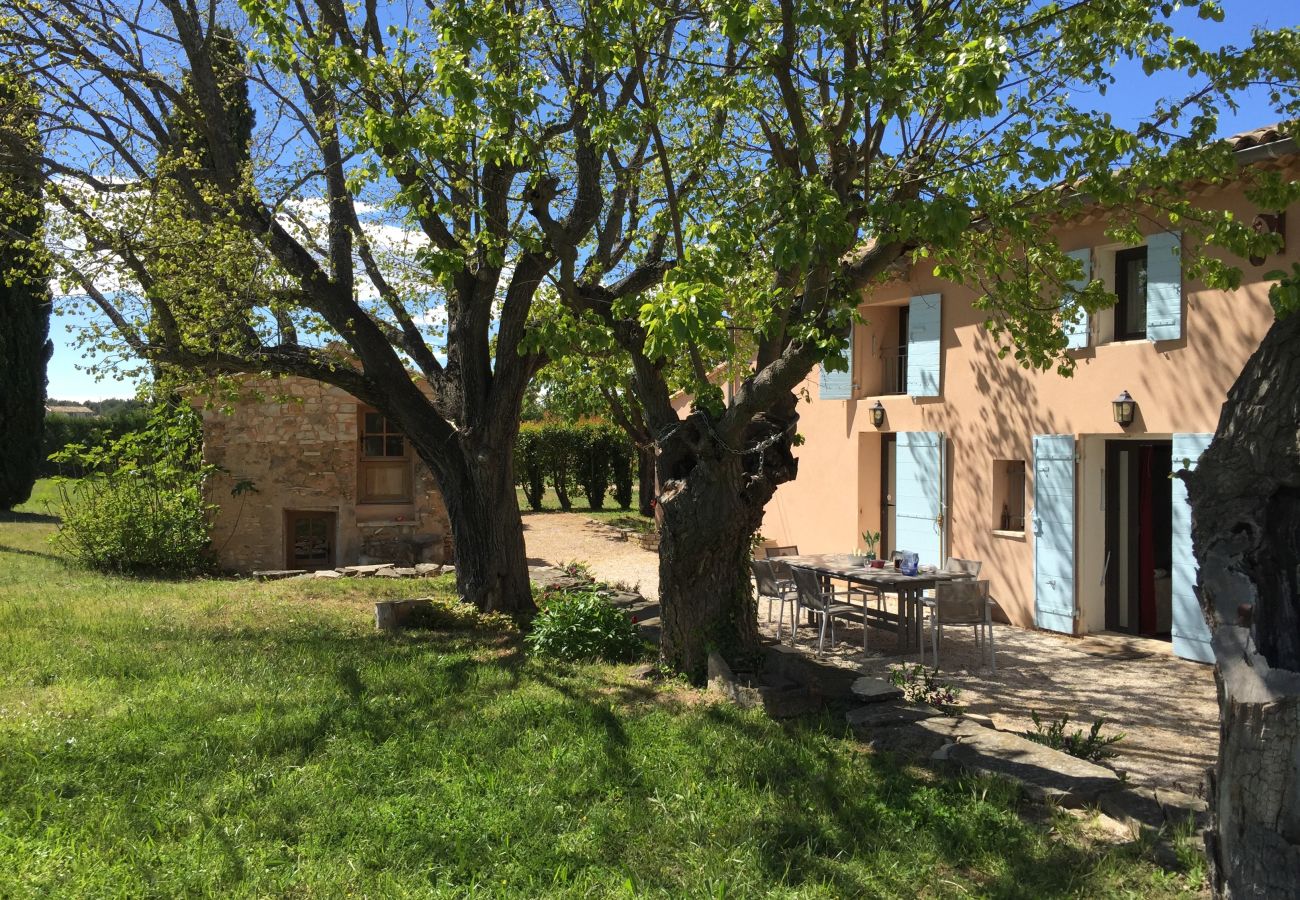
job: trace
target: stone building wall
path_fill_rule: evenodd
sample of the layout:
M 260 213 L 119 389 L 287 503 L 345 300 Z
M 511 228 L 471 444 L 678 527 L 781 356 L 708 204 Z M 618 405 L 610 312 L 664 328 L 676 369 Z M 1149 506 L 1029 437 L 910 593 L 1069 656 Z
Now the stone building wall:
M 339 388 L 304 379 L 290 378 L 279 380 L 247 380 L 244 393 L 265 398 L 243 400 L 230 411 L 204 410 L 204 453 L 207 460 L 221 469 L 213 480 L 212 499 L 218 506 L 212 539 L 220 567 L 234 572 L 287 567 L 287 512 L 333 513 L 334 564 L 442 562 L 451 560 L 450 526 L 445 508 L 430 471 L 420 461 L 414 460 L 413 502 L 402 504 L 358 504 L 360 402 Z M 249 483 L 252 489 L 234 493 L 240 483 Z

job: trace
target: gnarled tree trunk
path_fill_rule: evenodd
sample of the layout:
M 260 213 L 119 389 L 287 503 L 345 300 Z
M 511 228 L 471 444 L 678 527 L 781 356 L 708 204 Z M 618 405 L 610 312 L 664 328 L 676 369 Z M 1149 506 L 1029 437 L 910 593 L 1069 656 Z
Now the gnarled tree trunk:
M 435 473 L 446 505 L 454 539 L 457 588 L 460 595 L 487 611 L 527 614 L 535 610 L 528 573 L 522 525 L 514 481 L 512 453 L 494 453 L 467 445 L 458 462 L 448 461 L 448 453 L 423 457 Z
M 1209 787 L 1215 827 L 1208 843 L 1216 894 L 1227 898 L 1300 897 L 1300 314 L 1275 323 L 1229 393 L 1215 437 L 1194 471 L 1187 474 L 1201 602 L 1212 625 L 1221 712 L 1219 758 Z
M 733 665 L 758 655 L 757 611 L 748 569 L 751 537 L 761 524 L 764 508 L 779 484 L 794 478 L 798 466 L 790 452 L 790 437 L 795 419 L 793 394 L 779 414 L 767 413 L 754 418 L 738 446 L 726 446 L 703 412 L 694 412 L 661 442 L 658 460 L 659 487 L 658 508 L 661 519 L 660 565 L 661 655 L 666 663 L 696 680 L 704 678 L 709 650 L 717 650 Z
M 648 443 L 644 446 L 637 446 L 636 450 L 638 459 L 638 510 L 641 515 L 651 517 L 655 515 L 656 480 L 655 469 L 655 451 L 652 443 Z

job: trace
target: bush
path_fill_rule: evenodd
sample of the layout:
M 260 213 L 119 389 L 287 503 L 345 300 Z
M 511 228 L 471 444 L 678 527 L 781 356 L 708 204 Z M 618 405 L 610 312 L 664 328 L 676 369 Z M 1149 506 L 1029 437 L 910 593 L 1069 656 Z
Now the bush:
M 609 436 L 608 443 L 610 477 L 614 479 L 614 502 L 618 504 L 618 509 L 632 509 L 632 491 L 636 484 L 636 471 L 639 460 L 636 449 L 621 428 L 606 424 L 605 428 Z
M 73 445 L 84 447 L 103 446 L 121 439 L 128 434 L 146 429 L 149 421 L 149 410 L 128 404 L 123 404 L 104 414 L 93 417 L 50 414 L 45 417 L 42 444 L 42 460 L 40 471 L 42 477 L 62 476 L 79 478 L 87 475 L 87 470 L 77 457 L 63 457 L 62 451 Z M 50 459 L 55 455 L 60 459 Z
M 405 624 L 406 628 L 448 631 L 470 631 L 511 632 L 516 630 L 516 623 L 508 616 L 499 612 L 484 613 L 472 604 L 461 600 L 432 597 L 428 606 L 420 606 L 413 609 Z
M 532 650 L 540 656 L 571 661 L 598 659 L 614 662 L 632 661 L 643 652 L 644 645 L 635 625 L 625 613 L 611 605 L 606 598 L 593 590 L 588 591 L 548 594 L 540 612 L 533 620 L 532 629 L 525 639 Z
M 619 428 L 605 423 L 570 424 L 552 422 L 521 427 L 515 447 L 516 482 L 523 488 L 526 501 L 533 510 L 540 510 L 546 481 L 550 484 L 562 509 L 568 511 L 573 507 L 572 493 L 581 488 L 592 510 L 602 510 L 612 477 L 617 504 L 625 510 L 631 507 L 633 486 L 633 447 Z
M 515 466 L 516 478 L 523 490 L 527 501 L 532 510 L 542 510 L 542 500 L 545 488 L 545 468 L 543 463 L 542 446 L 544 440 L 540 426 L 525 426 L 520 429 L 515 448 Z
M 927 704 L 940 710 L 947 714 L 954 714 L 960 710 L 957 701 L 961 689 L 938 679 L 936 670 L 932 672 L 921 665 L 911 666 L 904 664 L 890 670 L 889 677 L 890 682 L 901 689 L 905 700 Z
M 61 528 L 51 541 L 67 555 L 96 570 L 128 574 L 189 575 L 210 569 L 210 516 L 213 506 L 206 501 L 206 480 L 214 468 L 203 463 L 201 452 L 201 424 L 198 414 L 188 407 L 159 405 L 151 412 L 146 427 L 96 448 L 72 443 L 52 458 L 88 473 L 80 482 L 61 482 L 60 489 L 63 508 Z
M 1125 738 L 1125 733 L 1118 733 L 1102 737 L 1100 732 L 1106 721 L 1103 717 L 1094 721 L 1087 735 L 1077 728 L 1072 735 L 1065 732 L 1070 719 L 1066 713 L 1045 726 L 1035 710 L 1030 716 L 1034 724 L 1034 730 L 1023 733 L 1028 739 L 1084 760 L 1095 762 L 1117 757 L 1119 753 L 1109 748 Z

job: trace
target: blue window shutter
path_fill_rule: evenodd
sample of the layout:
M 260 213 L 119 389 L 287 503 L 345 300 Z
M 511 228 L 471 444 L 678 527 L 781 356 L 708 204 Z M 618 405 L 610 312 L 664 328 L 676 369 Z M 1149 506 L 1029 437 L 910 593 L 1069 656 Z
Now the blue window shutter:
M 895 489 L 895 533 L 893 540 L 894 548 L 917 552 L 921 565 L 943 565 L 943 499 L 945 486 L 943 434 L 938 432 L 899 432 L 896 437 Z
M 1181 241 L 1179 232 L 1164 232 L 1149 236 L 1147 243 L 1147 339 L 1154 342 L 1176 340 L 1182 338 L 1182 286 Z
M 911 298 L 909 306 L 909 327 L 907 357 L 907 394 L 916 397 L 936 397 L 940 395 L 941 353 L 941 294 L 930 294 Z
M 819 397 L 823 400 L 837 399 L 842 400 L 852 398 L 852 372 L 853 368 L 852 349 L 852 332 L 850 332 L 849 343 L 842 352 L 841 357 L 844 361 L 845 367 L 844 371 L 827 371 L 825 364 L 820 368 L 819 387 Z
M 1172 641 L 1175 654 L 1182 658 L 1209 663 L 1214 662 L 1210 629 L 1196 595 L 1197 566 L 1194 558 L 1191 533 L 1192 518 L 1185 482 L 1176 477 L 1172 483 L 1172 586 Z M 1195 468 L 1199 458 L 1212 439 L 1211 434 L 1174 434 L 1172 438 L 1172 469 L 1174 473 Z
M 1062 328 L 1068 340 L 1067 348 L 1072 349 L 1086 348 L 1089 343 L 1089 317 L 1086 312 L 1078 311 L 1082 321 L 1062 321 Z M 1071 281 L 1069 286 L 1076 291 L 1084 289 L 1091 278 L 1091 248 L 1086 248 L 1067 252 L 1066 256 L 1081 262 L 1083 269 L 1083 275 L 1082 279 Z
M 1036 435 L 1033 439 L 1034 502 L 1033 517 L 1034 543 L 1035 620 L 1039 628 L 1070 634 L 1074 632 L 1075 586 L 1075 440 L 1072 435 Z

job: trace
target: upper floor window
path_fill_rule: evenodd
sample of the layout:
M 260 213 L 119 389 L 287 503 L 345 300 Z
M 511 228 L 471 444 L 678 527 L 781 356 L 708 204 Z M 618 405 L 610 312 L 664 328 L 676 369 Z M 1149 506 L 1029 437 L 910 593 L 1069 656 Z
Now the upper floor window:
M 1116 252 L 1114 285 L 1117 301 L 1115 308 L 1115 339 L 1121 341 L 1147 338 L 1148 247 L 1142 246 Z
M 373 410 L 363 409 L 360 415 L 360 456 L 358 468 L 358 494 L 360 503 L 410 503 L 413 498 L 412 488 L 413 482 L 412 460 L 406 438 L 385 416 Z

